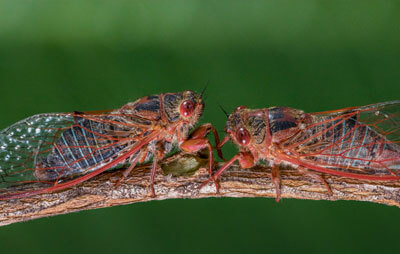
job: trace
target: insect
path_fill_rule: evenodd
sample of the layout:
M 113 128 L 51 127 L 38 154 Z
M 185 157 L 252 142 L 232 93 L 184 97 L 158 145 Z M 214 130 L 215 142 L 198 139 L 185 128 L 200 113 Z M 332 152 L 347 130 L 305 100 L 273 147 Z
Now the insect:
M 272 180 L 276 188 L 276 198 L 279 202 L 280 194 L 280 188 L 279 165 L 284 164 L 291 166 L 323 183 L 331 194 L 329 186 L 319 173 L 329 174 L 338 176 L 375 181 L 381 181 L 400 180 L 400 101 L 392 101 L 359 107 L 353 107 L 330 111 L 313 113 L 305 113 L 304 111 L 286 107 L 275 107 L 260 109 L 249 109 L 244 106 L 237 107 L 228 117 L 225 129 L 227 134 L 218 146 L 223 146 L 228 140 L 232 140 L 239 148 L 239 152 L 213 175 L 206 183 L 211 179 L 215 180 L 231 165 L 237 160 L 242 168 L 250 168 L 260 160 L 268 162 L 272 168 Z
M 131 163 L 124 172 L 121 180 L 128 175 L 137 164 L 145 162 L 153 158 L 151 173 L 151 190 L 154 197 L 154 178 L 159 161 L 177 145 L 182 150 L 186 152 L 195 152 L 205 148 L 209 148 L 209 170 L 210 176 L 213 157 L 211 145 L 206 136 L 211 130 L 218 145 L 219 141 L 217 132 L 211 124 L 205 124 L 199 127 L 189 135 L 189 131 L 197 122 L 202 114 L 204 105 L 201 95 L 191 91 L 186 91 L 181 93 L 170 93 L 148 96 L 127 104 L 116 110 L 94 112 L 52 113 L 35 115 L 16 123 L 0 132 L 0 199 L 20 198 L 42 193 L 47 193 L 67 188 L 89 179 L 104 171 L 124 163 Z M 10 187 L 18 187 L 26 183 L 38 183 L 40 187 L 26 191 L 10 191 Z M 219 149 L 218 155 L 222 156 Z

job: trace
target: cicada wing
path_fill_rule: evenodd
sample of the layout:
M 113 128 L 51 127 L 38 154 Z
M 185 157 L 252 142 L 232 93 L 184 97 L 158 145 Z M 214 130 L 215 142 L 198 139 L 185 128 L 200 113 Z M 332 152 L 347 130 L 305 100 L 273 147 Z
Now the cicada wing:
M 289 157 L 299 165 L 313 165 L 313 169 L 318 171 L 335 173 L 339 175 L 357 177 L 368 179 L 400 179 L 400 101 L 392 101 L 355 108 L 348 108 L 339 110 L 316 113 L 311 113 L 311 121 L 304 126 L 298 133 L 286 141 L 282 146 L 286 151 L 285 156 Z
M 40 161 L 41 157 L 44 157 L 50 153 L 55 142 L 59 137 L 63 130 L 70 128 L 74 123 L 72 114 L 64 114 L 38 114 L 22 120 L 0 131 L 0 189 L 4 189 L 11 185 L 22 182 L 37 181 L 34 175 L 34 170 Z
M 344 116 L 357 117 L 357 120 L 361 122 L 365 125 L 369 126 L 392 142 L 400 142 L 400 101 L 391 101 L 387 102 L 379 103 L 360 107 L 356 107 L 346 108 L 338 110 L 321 112 L 312 113 L 311 115 L 324 117 L 329 117 Z
M 8 192 L 9 187 L 20 186 L 28 182 L 52 184 L 69 181 L 81 175 L 87 174 L 105 166 L 116 160 L 136 147 L 139 142 L 151 134 L 150 124 L 142 119 L 132 118 L 113 112 L 104 112 L 93 114 L 77 113 L 59 113 L 35 115 L 16 123 L 0 132 L 0 192 Z
M 12 190 L 6 189 L 0 194 L 0 200 L 12 199 L 19 198 L 28 197 L 34 195 L 62 190 L 83 182 L 95 176 L 96 176 L 109 169 L 112 168 L 125 160 L 138 153 L 144 146 L 148 144 L 159 136 L 160 131 L 149 131 L 145 133 L 143 138 L 135 142 L 134 145 L 130 146 L 121 153 L 117 155 L 111 160 L 104 164 L 100 164 L 98 168 L 86 174 L 78 176 L 75 178 L 70 178 L 58 184 L 50 186 L 41 186 L 37 187 L 33 184 L 30 184 L 27 188 L 27 185 L 17 186 L 12 188 Z

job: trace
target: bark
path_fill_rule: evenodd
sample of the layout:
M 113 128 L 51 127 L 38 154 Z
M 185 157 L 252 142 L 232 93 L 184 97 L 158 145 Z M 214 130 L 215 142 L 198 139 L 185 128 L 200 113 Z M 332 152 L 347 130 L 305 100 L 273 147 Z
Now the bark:
M 45 217 L 91 209 L 101 208 L 147 201 L 177 198 L 189 198 L 194 199 L 212 197 L 263 197 L 276 198 L 275 186 L 271 181 L 271 169 L 266 166 L 259 166 L 249 169 L 241 169 L 238 165 L 234 165 L 221 175 L 220 182 L 220 194 L 216 193 L 215 185 L 211 182 L 200 189 L 200 185 L 209 177 L 206 169 L 208 160 L 197 156 L 178 154 L 162 164 L 163 174 L 161 171 L 156 174 L 155 185 L 156 196 L 152 198 L 149 186 L 150 172 L 151 165 L 146 165 L 135 168 L 129 176 L 117 187 L 116 184 L 120 178 L 123 169 L 103 173 L 85 182 L 67 189 L 53 193 L 47 193 L 21 199 L 7 200 L 0 201 L 0 225 L 4 225 Z M 375 182 L 363 180 L 351 179 L 329 175 L 322 175 L 332 190 L 333 194 L 329 195 L 326 186 L 316 179 L 289 168 L 280 168 L 281 180 L 281 198 L 288 198 L 322 200 L 350 200 L 367 201 L 400 207 L 400 182 Z M 29 184 L 23 188 L 37 188 L 41 186 L 37 184 Z M 215 163 L 217 169 L 221 164 Z

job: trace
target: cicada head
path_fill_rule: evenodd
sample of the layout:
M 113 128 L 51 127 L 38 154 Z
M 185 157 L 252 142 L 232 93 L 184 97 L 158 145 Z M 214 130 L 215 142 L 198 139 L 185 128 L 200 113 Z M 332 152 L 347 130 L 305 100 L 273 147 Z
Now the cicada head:
M 244 106 L 240 106 L 235 109 L 233 113 L 229 115 L 226 125 L 225 130 L 229 135 L 233 142 L 237 144 L 240 148 L 245 149 L 247 148 L 251 150 L 250 147 L 263 143 L 265 139 L 266 129 L 266 125 L 265 121 L 262 116 L 262 111 L 258 110 L 252 110 L 248 109 Z
M 197 123 L 203 112 L 204 104 L 200 94 L 198 94 L 192 91 L 186 91 L 179 93 L 172 93 L 164 94 L 163 99 L 163 110 L 162 114 L 164 114 L 168 120 L 171 132 L 175 132 L 175 130 L 179 130 L 180 135 L 181 136 L 177 138 L 184 138 L 188 136 L 189 129 L 193 127 Z
M 173 123 L 180 122 L 191 126 L 195 125 L 203 112 L 204 104 L 200 94 L 198 94 L 192 91 L 187 91 L 180 93 L 169 93 L 164 95 L 163 102 L 163 108 L 168 120 L 171 124 Z

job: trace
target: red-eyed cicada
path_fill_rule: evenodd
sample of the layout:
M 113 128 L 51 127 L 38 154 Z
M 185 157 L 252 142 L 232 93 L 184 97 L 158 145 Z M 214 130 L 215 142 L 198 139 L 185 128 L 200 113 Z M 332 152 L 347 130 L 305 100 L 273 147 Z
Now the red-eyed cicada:
M 209 148 L 209 171 L 211 175 L 212 159 L 212 148 L 206 136 L 210 131 L 214 132 L 216 143 L 219 142 L 216 130 L 209 124 L 202 125 L 189 135 L 189 131 L 197 122 L 202 114 L 204 105 L 201 95 L 190 91 L 186 91 L 182 93 L 169 93 L 144 97 L 132 103 L 128 103 L 119 109 L 107 111 L 39 114 L 25 119 L 5 129 L 0 132 L 0 199 L 20 198 L 42 193 L 46 193 L 63 189 L 76 185 L 120 164 L 129 163 L 130 165 L 124 172 L 123 177 L 128 175 L 131 170 L 139 163 L 143 163 L 153 158 L 153 166 L 151 172 L 151 191 L 154 196 L 154 176 L 160 160 L 176 146 L 186 152 L 194 152 L 204 148 Z M 21 185 L 26 183 L 39 183 L 41 187 L 27 191 L 14 191 Z
M 272 167 L 272 180 L 276 187 L 278 201 L 280 196 L 280 188 L 279 165 L 286 164 L 318 180 L 326 186 L 331 193 L 329 186 L 324 180 L 320 173 L 365 180 L 378 181 L 400 180 L 400 101 L 393 101 L 360 107 L 354 107 L 331 111 L 314 113 L 305 113 L 304 111 L 285 107 L 275 107 L 260 109 L 249 109 L 244 106 L 237 107 L 228 118 L 225 129 L 227 134 L 220 146 L 231 140 L 239 147 L 239 153 L 218 170 L 211 179 L 216 179 L 233 163 L 237 160 L 242 168 L 249 168 L 262 159 Z

